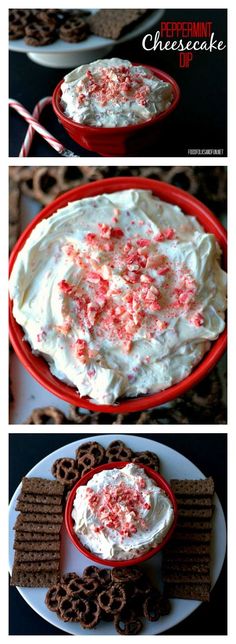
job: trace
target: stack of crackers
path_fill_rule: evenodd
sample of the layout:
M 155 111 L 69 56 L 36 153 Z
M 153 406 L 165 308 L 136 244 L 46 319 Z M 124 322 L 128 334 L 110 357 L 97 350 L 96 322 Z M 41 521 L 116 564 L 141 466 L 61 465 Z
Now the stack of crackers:
M 11 585 L 29 587 L 48 587 L 57 581 L 60 573 L 60 532 L 63 519 L 62 504 L 62 498 L 64 487 L 60 482 L 36 477 L 29 478 L 25 476 L 22 480 L 22 488 L 17 501 L 16 510 L 20 511 L 14 527 L 15 533 L 14 547 L 15 553 L 11 581 Z
M 178 509 L 177 527 L 172 538 L 163 552 L 163 579 L 165 587 L 165 593 L 169 597 L 206 601 L 210 600 L 210 549 L 212 525 L 214 485 L 214 480 L 210 477 L 206 479 L 194 480 L 186 480 L 171 479 L 170 484 L 176 497 Z

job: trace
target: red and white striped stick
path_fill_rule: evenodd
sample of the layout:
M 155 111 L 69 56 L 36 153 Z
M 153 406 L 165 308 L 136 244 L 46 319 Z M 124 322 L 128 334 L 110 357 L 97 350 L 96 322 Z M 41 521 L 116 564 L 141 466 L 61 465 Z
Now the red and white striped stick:
M 13 99 L 9 99 L 9 106 L 16 110 L 29 124 L 32 128 L 38 132 L 57 152 L 62 153 L 64 152 L 65 148 L 58 140 L 54 137 L 34 118 L 32 114 L 29 113 L 21 103 Z M 27 145 L 22 156 L 26 156 L 26 154 L 28 147 L 28 142 Z
M 32 126 L 33 125 L 29 125 L 26 135 L 19 154 L 19 157 L 26 157 L 30 154 L 29 153 L 32 143 L 35 131 Z M 52 97 L 46 97 L 36 103 L 38 104 L 36 104 L 32 114 L 33 118 L 39 121 L 39 118 L 44 108 L 45 107 L 52 102 Z

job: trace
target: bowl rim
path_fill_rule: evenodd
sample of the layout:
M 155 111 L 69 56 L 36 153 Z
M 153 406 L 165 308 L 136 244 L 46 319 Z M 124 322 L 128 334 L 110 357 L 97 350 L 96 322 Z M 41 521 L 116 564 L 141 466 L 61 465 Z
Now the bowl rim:
M 67 533 L 74 546 L 84 555 L 89 559 L 104 566 L 121 567 L 135 566 L 150 558 L 162 550 L 171 537 L 175 529 L 178 515 L 177 502 L 174 493 L 169 484 L 163 476 L 148 466 L 143 464 L 138 464 L 138 467 L 144 470 L 146 474 L 156 482 L 161 489 L 163 489 L 171 501 L 174 512 L 174 519 L 167 533 L 161 543 L 147 551 L 142 555 L 125 560 L 116 560 L 104 559 L 93 553 L 83 546 L 73 528 L 73 520 L 71 515 L 74 499 L 78 488 L 86 484 L 96 474 L 104 470 L 117 469 L 122 469 L 127 465 L 133 463 L 130 461 L 117 461 L 103 464 L 92 469 L 79 480 L 75 484 L 70 493 L 66 503 L 65 512 L 65 525 Z
M 217 363 L 225 351 L 227 343 L 227 331 L 226 327 L 217 339 L 211 343 L 211 347 L 198 364 L 186 378 L 166 389 L 155 393 L 140 395 L 134 398 L 125 398 L 111 405 L 97 404 L 86 397 L 81 398 L 75 387 L 66 384 L 51 374 L 48 363 L 40 356 L 33 355 L 31 347 L 27 342 L 23 342 L 24 332 L 13 316 L 12 309 L 12 302 L 9 297 L 9 330 L 11 343 L 18 357 L 23 365 L 38 382 L 49 391 L 66 402 L 89 410 L 116 414 L 140 411 L 158 406 L 172 400 L 181 395 L 201 381 Z M 165 182 L 139 177 L 114 177 L 87 183 L 67 191 L 45 206 L 32 220 L 21 234 L 11 252 L 9 263 L 9 275 L 11 273 L 16 257 L 34 228 L 43 219 L 52 216 L 58 208 L 62 207 L 73 201 L 101 194 L 134 188 L 139 189 L 151 190 L 154 195 L 167 202 L 179 205 L 186 215 L 194 214 L 187 209 L 193 210 L 196 218 L 205 221 L 205 225 L 212 227 L 223 253 L 224 267 L 226 267 L 227 245 L 227 237 L 226 230 L 212 212 L 201 202 L 197 198 L 183 190 Z M 45 366 L 50 383 L 42 371 Z
M 58 83 L 53 92 L 52 99 L 52 106 L 58 118 L 64 126 L 64 122 L 69 127 L 74 127 L 83 130 L 84 133 L 91 134 L 101 132 L 105 135 L 132 133 L 149 126 L 167 117 L 178 105 L 180 98 L 180 87 L 174 78 L 167 73 L 155 67 L 146 64 L 136 63 L 132 63 L 132 66 L 141 66 L 149 70 L 160 79 L 170 83 L 173 91 L 174 97 L 172 102 L 168 108 L 159 114 L 155 115 L 147 120 L 140 123 L 124 126 L 112 127 L 90 126 L 78 123 L 64 113 L 60 106 L 60 101 L 61 97 L 60 92 L 62 83 L 64 82 L 64 78 Z

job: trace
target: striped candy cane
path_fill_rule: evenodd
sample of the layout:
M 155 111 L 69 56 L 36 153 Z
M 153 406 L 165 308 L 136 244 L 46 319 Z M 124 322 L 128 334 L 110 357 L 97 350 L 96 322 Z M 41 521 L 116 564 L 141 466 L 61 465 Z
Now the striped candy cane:
M 29 153 L 32 143 L 35 131 L 32 126 L 33 125 L 29 125 L 26 135 L 19 154 L 19 157 L 26 157 L 30 154 Z M 42 99 L 36 104 L 32 114 L 33 118 L 39 121 L 39 118 L 44 108 L 52 102 L 52 98 L 50 97 L 46 97 Z
M 16 110 L 27 122 L 30 126 L 42 136 L 58 153 L 62 153 L 65 151 L 65 147 L 54 137 L 38 122 L 34 116 L 27 111 L 21 103 L 13 99 L 9 99 L 9 106 Z M 22 146 L 24 148 L 21 156 L 26 156 L 28 149 L 28 142 L 27 143 L 26 147 Z M 28 140 L 29 141 L 31 137 L 31 142 L 32 142 L 31 133 L 29 136 Z M 49 99 L 42 99 L 42 103 L 45 100 Z M 41 112 L 40 106 L 38 108 Z

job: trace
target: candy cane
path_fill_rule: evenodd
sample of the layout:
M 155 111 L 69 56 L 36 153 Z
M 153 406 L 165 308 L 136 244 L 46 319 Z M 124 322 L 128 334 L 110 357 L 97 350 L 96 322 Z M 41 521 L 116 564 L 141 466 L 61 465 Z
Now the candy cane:
M 28 122 L 30 126 L 40 134 L 57 152 L 62 153 L 65 151 L 65 147 L 54 137 L 34 118 L 33 115 L 28 112 L 21 103 L 13 99 L 9 99 L 9 105 L 14 109 Z
M 29 155 L 29 153 L 32 143 L 35 131 L 32 126 L 33 125 L 29 125 L 26 135 L 19 154 L 19 157 L 25 157 Z M 36 104 L 32 114 L 33 118 L 37 120 L 38 121 L 41 113 L 46 106 L 52 102 L 52 98 L 50 97 L 46 97 L 42 99 Z

